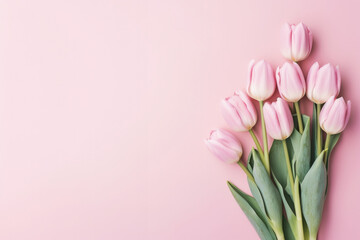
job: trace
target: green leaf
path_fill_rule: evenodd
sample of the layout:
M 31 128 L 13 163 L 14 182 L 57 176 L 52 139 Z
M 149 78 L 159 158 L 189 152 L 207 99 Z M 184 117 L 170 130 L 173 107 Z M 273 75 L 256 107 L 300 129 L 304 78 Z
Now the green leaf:
M 267 216 L 267 215 L 263 198 L 260 191 L 255 182 L 248 178 L 247 177 L 248 182 L 251 192 L 258 204 L 261 211 L 262 211 L 263 217 L 267 220 L 265 221 L 264 221 L 268 228 L 272 230 L 272 226 L 271 225 L 270 220 Z
M 304 123 L 304 131 L 302 135 L 294 128 L 293 132 L 290 137 L 286 140 L 288 148 L 289 156 L 291 160 L 292 170 L 294 176 L 299 176 L 300 181 L 302 181 L 310 167 L 311 148 L 310 129 L 310 118 L 305 115 L 301 115 Z M 271 170 L 281 184 L 285 190 L 287 185 L 288 174 L 285 161 L 284 148 L 283 150 L 282 142 L 278 140 L 274 140 L 269 152 Z M 297 122 L 296 118 L 294 121 Z M 291 194 L 291 192 L 288 193 Z
M 327 182 L 325 165 L 323 161 L 324 151 L 322 152 L 315 161 L 306 175 L 301 185 L 301 199 L 303 214 L 306 222 L 309 229 L 310 236 L 316 237 L 320 225 L 323 209 L 325 198 L 325 193 Z
M 257 202 L 261 210 L 265 216 L 267 215 L 264 202 L 260 191 L 257 186 L 252 180 L 248 178 L 248 184 L 250 189 L 253 196 Z
M 298 151 L 298 146 L 300 145 L 302 136 L 294 127 L 294 129 L 292 133 L 288 139 L 286 139 L 288 147 L 289 155 L 291 160 L 295 155 L 297 149 Z
M 277 186 L 280 193 L 285 210 L 287 218 L 287 221 L 290 228 L 293 233 L 297 233 L 297 229 L 296 216 L 294 213 L 294 205 L 292 201 L 274 175 L 273 178 Z M 284 231 L 285 233 L 285 228 Z
M 228 186 L 234 197 L 237 202 L 251 223 L 262 240 L 276 240 L 276 238 L 274 232 L 270 229 L 268 229 L 266 222 L 266 218 L 262 213 L 255 199 L 247 194 L 243 192 L 233 184 L 231 182 L 227 182 Z
M 296 174 L 299 178 L 300 182 L 302 182 L 306 174 L 310 168 L 311 150 L 310 126 L 310 117 L 306 116 L 307 115 L 302 115 L 302 119 L 305 126 L 304 129 L 303 133 L 300 140 L 299 145 L 293 145 L 293 146 L 295 153 L 296 162 L 295 166 Z
M 293 132 L 289 138 L 287 139 L 287 143 L 289 151 L 290 158 L 292 161 L 292 165 L 293 175 L 299 177 L 300 181 L 302 181 L 310 167 L 311 151 L 310 123 L 310 117 L 306 115 L 302 115 L 302 120 L 304 124 L 304 129 L 303 134 L 300 134 L 296 128 L 294 128 Z M 297 123 L 297 116 L 293 115 L 295 126 Z
M 250 152 L 248 156 L 247 165 L 247 167 L 251 174 L 253 173 L 253 163 L 252 156 L 252 152 Z
M 268 219 L 266 211 L 265 206 L 261 193 L 256 184 L 254 181 L 248 178 L 247 178 L 249 186 L 250 189 L 252 194 L 257 202 L 263 214 L 264 218 Z M 252 156 L 252 152 L 250 152 L 248 157 L 247 166 L 248 170 L 252 173 L 253 173 L 253 168 L 254 162 Z M 266 224 L 268 228 L 272 230 L 272 228 L 269 222 L 270 221 L 265 221 Z M 255 148 L 254 151 L 258 152 Z
M 271 147 L 269 154 L 271 170 L 273 174 L 284 188 L 285 188 L 287 184 L 288 174 L 287 170 L 286 163 L 283 146 L 281 141 L 275 140 L 274 140 Z
M 274 140 L 269 153 L 271 170 L 273 174 L 277 179 L 278 181 L 290 196 L 292 197 L 292 195 L 290 187 L 290 183 L 288 183 L 288 178 L 289 180 L 284 150 L 283 146 L 282 141 L 276 140 Z M 295 134 L 291 134 L 293 135 L 286 140 L 287 141 L 289 156 L 292 161 L 292 166 L 296 165 L 295 164 L 295 158 L 291 155 L 294 155 L 294 153 L 291 141 L 294 142 L 300 142 L 300 138 L 296 137 L 298 136 L 292 136 Z M 293 169 L 291 170 L 294 170 L 294 166 Z M 298 134 L 301 136 L 299 133 Z M 296 140 L 298 139 L 299 141 Z
M 340 137 L 341 133 L 337 133 L 339 134 L 331 135 L 330 138 L 330 142 L 327 155 L 327 162 L 326 169 L 328 170 L 329 165 L 329 161 L 331 153 L 333 149 L 337 143 Z
M 290 226 L 287 220 L 284 217 L 283 222 L 284 235 L 286 240 L 295 240 L 295 238 Z
M 252 151 L 253 155 L 254 165 L 253 170 L 253 174 L 255 182 L 259 189 L 264 202 L 267 215 L 271 220 L 273 225 L 271 225 L 277 229 L 282 229 L 282 207 L 281 198 L 279 193 L 277 189 L 274 185 L 271 179 L 262 163 L 258 154 L 255 150 Z
M 273 173 L 284 188 L 286 187 L 288 176 L 284 151 L 282 141 L 278 140 L 274 140 L 270 149 L 269 156 L 271 169 Z M 290 137 L 286 141 L 288 147 L 289 157 L 291 160 L 291 165 L 294 166 L 297 159 L 296 155 L 300 148 L 302 140 L 302 136 L 295 128 Z M 303 115 L 305 116 L 304 122 L 308 123 L 307 122 L 307 116 Z M 293 166 L 293 172 L 295 175 L 295 169 Z

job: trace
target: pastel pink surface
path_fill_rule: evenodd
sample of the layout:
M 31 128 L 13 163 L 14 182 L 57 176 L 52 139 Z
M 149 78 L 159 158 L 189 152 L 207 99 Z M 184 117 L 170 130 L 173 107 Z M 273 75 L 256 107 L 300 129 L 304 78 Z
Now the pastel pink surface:
M 350 1 L 201 1 L 84 1 L 7 0 L 0 2 L 0 239 L 9 240 L 54 240 L 151 239 L 162 240 L 205 239 L 212 240 L 258 239 L 256 233 L 232 197 L 226 185 L 226 180 L 230 180 L 249 193 L 245 176 L 236 165 L 227 165 L 215 159 L 208 151 L 203 141 L 211 129 L 226 126 L 220 112 L 220 100 L 237 90 L 246 88 L 245 81 L 248 63 L 252 59 L 266 59 L 274 68 L 285 61 L 280 52 L 279 36 L 281 25 L 286 21 L 293 23 L 303 21 L 313 32 L 314 44 L 311 56 L 300 65 L 306 72 L 313 62 L 339 64 L 342 76 L 342 89 L 340 94 L 354 103 L 350 122 L 332 156 L 330 175 L 330 187 L 319 239 L 360 239 L 357 219 L 360 212 L 359 163 L 356 145 L 359 141 L 359 111 L 360 69 L 358 65 L 360 54 L 359 5 Z M 239 134 L 246 156 L 253 144 L 248 134 Z M 310 107 L 304 98 L 302 110 L 310 115 Z

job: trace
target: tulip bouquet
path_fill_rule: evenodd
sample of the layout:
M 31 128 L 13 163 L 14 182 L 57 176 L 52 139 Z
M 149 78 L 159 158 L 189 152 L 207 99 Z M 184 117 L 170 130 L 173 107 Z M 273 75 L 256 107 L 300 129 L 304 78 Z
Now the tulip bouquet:
M 274 72 L 272 68 L 266 61 L 250 62 L 248 71 L 246 93 L 240 90 L 222 101 L 222 114 L 227 124 L 233 131 L 249 133 L 254 141 L 256 148 L 252 148 L 245 165 L 241 158 L 243 150 L 238 138 L 229 130 L 220 129 L 212 131 L 209 138 L 205 142 L 209 150 L 222 161 L 229 163 L 237 163 L 246 174 L 252 197 L 242 191 L 232 183 L 227 183 L 235 199 L 257 232 L 261 239 L 272 240 L 294 239 L 301 240 L 308 239 L 313 240 L 317 239 L 324 204 L 327 192 L 327 184 L 330 155 L 349 119 L 351 107 L 350 101 L 346 102 L 342 97 L 336 98 L 339 94 L 341 82 L 339 67 L 328 64 L 321 67 L 317 62 L 312 65 L 307 75 L 306 82 L 303 72 L 296 62 L 304 60 L 310 54 L 312 47 L 312 34 L 308 27 L 301 23 L 296 25 L 285 24 L 282 30 L 282 47 L 281 51 L 287 61 Z M 252 128 L 257 124 L 257 112 L 250 97 L 259 102 L 263 143 L 262 146 Z M 299 101 L 306 95 L 309 100 L 313 102 L 313 110 L 312 119 L 300 112 Z M 276 85 L 281 97 L 275 103 L 264 102 L 273 95 Z M 268 134 L 274 141 L 269 149 Z M 294 115 L 290 108 L 289 103 L 293 108 Z

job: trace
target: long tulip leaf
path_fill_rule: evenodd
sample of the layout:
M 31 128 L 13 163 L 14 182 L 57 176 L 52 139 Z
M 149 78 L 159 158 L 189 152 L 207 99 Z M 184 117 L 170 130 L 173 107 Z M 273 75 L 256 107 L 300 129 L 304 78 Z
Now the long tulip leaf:
M 323 209 L 325 198 L 325 192 L 327 183 L 325 163 L 323 162 L 324 150 L 317 158 L 306 175 L 301 185 L 301 197 L 302 209 L 305 220 L 309 229 L 310 236 L 316 237 L 320 225 Z
M 230 182 L 228 182 L 228 186 L 238 204 L 245 214 L 255 229 L 259 236 L 262 240 L 276 240 L 275 234 L 272 230 L 268 228 L 266 222 L 265 224 L 266 218 L 262 213 L 262 212 L 255 199 L 242 191 L 233 184 Z
M 287 218 L 287 221 L 293 233 L 297 233 L 296 216 L 294 213 L 294 206 L 292 200 L 287 197 L 286 194 L 287 194 L 284 190 L 280 183 L 278 181 L 274 175 L 273 178 L 279 190 L 285 210 Z M 285 229 L 284 230 L 285 232 Z
M 300 141 L 299 146 L 293 146 L 295 152 L 296 162 L 295 168 L 296 172 L 296 176 L 298 176 L 301 183 L 310 168 L 311 150 L 311 146 L 310 125 L 310 119 L 307 115 L 302 115 L 303 122 L 306 123 L 303 125 L 305 125 L 303 133 L 301 136 L 301 140 Z
M 259 189 L 265 205 L 267 216 L 271 219 L 273 226 L 277 229 L 282 229 L 282 206 L 280 194 L 275 186 L 272 181 L 260 159 L 260 158 L 257 152 L 253 150 L 252 152 L 253 154 L 254 165 L 253 170 L 253 174 L 255 182 Z

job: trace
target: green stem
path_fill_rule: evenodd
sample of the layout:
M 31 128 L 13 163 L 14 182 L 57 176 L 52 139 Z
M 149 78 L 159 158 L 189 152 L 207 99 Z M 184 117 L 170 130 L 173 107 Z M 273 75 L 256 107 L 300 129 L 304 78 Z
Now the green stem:
M 304 237 L 302 215 L 300 199 L 299 188 L 298 177 L 296 180 L 297 185 L 296 183 L 297 188 L 295 190 L 294 183 L 293 175 L 292 171 L 291 166 L 286 140 L 282 140 L 286 162 L 287 169 L 288 173 L 291 190 L 295 207 L 295 211 L 297 220 L 297 227 L 298 235 L 296 239 L 299 240 L 304 240 Z
M 251 179 L 254 183 L 255 181 L 252 175 L 248 170 L 244 164 L 239 160 L 237 163 L 238 163 L 238 164 L 243 170 L 249 179 Z
M 263 162 L 265 165 L 264 160 L 264 154 L 261 146 L 255 134 L 251 128 L 249 131 L 249 132 L 253 139 L 258 151 Z
M 270 176 L 270 169 L 269 156 L 268 147 L 267 136 L 265 123 L 263 111 L 263 101 L 259 101 L 260 107 L 261 120 L 262 130 L 263 137 L 264 155 L 264 164 L 267 171 Z
M 275 234 L 277 238 L 277 240 L 285 240 L 284 234 L 282 230 L 277 230 L 279 231 L 274 230 Z
M 322 150 L 322 140 L 320 124 L 319 119 L 320 112 L 321 108 L 321 104 L 317 104 L 317 113 L 316 111 L 317 117 L 317 155 L 321 155 L 320 154 Z
M 330 140 L 331 138 L 331 134 L 327 134 L 326 137 L 325 145 L 324 149 L 326 150 L 324 154 L 324 161 L 326 167 L 327 162 L 327 158 L 329 150 Z
M 300 102 L 294 102 L 294 104 L 296 112 L 298 123 L 300 135 L 301 134 L 303 133 L 303 124 L 300 110 L 299 103 Z

